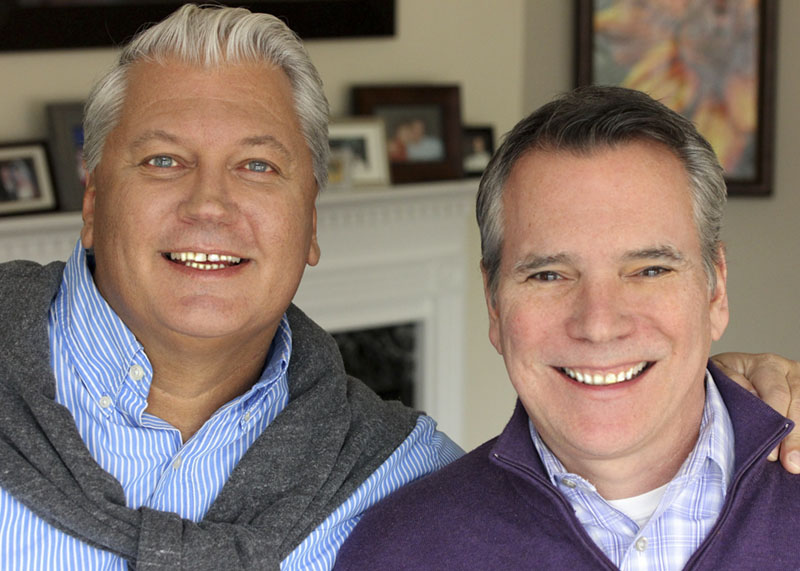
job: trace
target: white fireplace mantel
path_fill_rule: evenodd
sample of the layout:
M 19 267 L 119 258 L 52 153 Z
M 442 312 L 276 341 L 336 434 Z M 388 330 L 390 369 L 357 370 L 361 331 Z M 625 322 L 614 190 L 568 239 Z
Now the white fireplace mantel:
M 295 298 L 297 305 L 329 331 L 339 331 L 415 321 L 419 325 L 417 407 L 431 414 L 455 441 L 463 442 L 464 335 L 468 262 L 467 239 L 472 225 L 477 180 L 463 180 L 344 191 L 326 191 L 318 201 L 318 237 L 322 252 L 321 262 L 315 267 L 308 268 Z M 0 261 L 28 259 L 44 263 L 56 259 L 65 260 L 73 248 L 81 226 L 80 213 L 53 213 L 0 219 Z

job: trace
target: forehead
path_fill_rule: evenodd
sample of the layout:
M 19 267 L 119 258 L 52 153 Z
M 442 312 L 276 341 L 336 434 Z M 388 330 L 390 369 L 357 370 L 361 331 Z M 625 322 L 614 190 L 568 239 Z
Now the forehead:
M 589 236 L 609 242 L 614 235 L 621 241 L 662 241 L 682 233 L 695 234 L 691 195 L 688 176 L 681 162 L 667 147 L 651 141 L 636 141 L 611 147 L 604 146 L 587 153 L 533 150 L 522 156 L 511 171 L 503 196 L 506 240 L 513 239 L 515 233 L 533 238 L 566 241 L 581 236 Z
M 295 109 L 291 84 L 285 73 L 278 67 L 262 62 L 224 63 L 220 65 L 207 67 L 184 63 L 173 59 L 167 59 L 162 62 L 140 62 L 132 65 L 127 78 L 127 85 L 120 122 L 132 121 L 134 127 L 144 121 L 178 121 L 199 116 L 208 124 L 214 124 L 217 111 L 225 113 L 225 121 L 238 120 L 256 125 L 262 123 L 296 133 L 300 127 Z

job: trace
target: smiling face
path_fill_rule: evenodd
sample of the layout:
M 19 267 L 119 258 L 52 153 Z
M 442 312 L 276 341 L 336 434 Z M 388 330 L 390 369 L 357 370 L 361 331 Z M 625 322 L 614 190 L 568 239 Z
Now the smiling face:
M 294 110 L 289 80 L 281 70 L 251 63 L 204 69 L 169 61 L 164 64 L 138 63 L 132 68 L 121 119 L 106 141 L 101 162 L 90 176 L 84 201 L 83 246 L 94 248 L 96 260 L 94 279 L 100 292 L 146 348 L 149 341 L 171 345 L 197 339 L 221 339 L 236 343 L 269 341 L 298 286 L 306 264 L 314 265 L 320 256 L 316 240 L 315 186 L 311 157 Z
M 667 148 L 652 142 L 634 142 L 581 155 L 565 152 L 530 151 L 517 162 L 503 191 L 504 239 L 498 285 L 494 302 L 488 293 L 491 341 L 503 357 L 512 383 L 543 439 L 569 470 L 590 478 L 598 464 L 609 461 L 627 467 L 676 458 L 677 468 L 696 441 L 704 400 L 704 371 L 711 341 L 720 337 L 727 323 L 724 264 L 717 268 L 718 288 L 710 293 L 693 216 L 687 176 L 680 162 Z

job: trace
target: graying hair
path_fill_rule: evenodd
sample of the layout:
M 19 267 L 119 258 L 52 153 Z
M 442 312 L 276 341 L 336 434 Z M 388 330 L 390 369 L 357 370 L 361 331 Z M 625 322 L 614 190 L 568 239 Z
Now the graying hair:
M 323 189 L 327 182 L 329 105 L 323 91 L 322 80 L 298 37 L 279 19 L 271 15 L 251 12 L 245 9 L 219 6 L 196 6 L 187 3 L 161 22 L 139 33 L 123 50 L 115 66 L 93 88 L 86 102 L 84 116 L 84 158 L 88 171 L 92 172 L 100 162 L 105 141 L 118 122 L 125 98 L 129 69 L 139 61 L 162 62 L 171 57 L 192 65 L 215 67 L 224 63 L 265 62 L 280 67 L 291 82 L 295 108 L 303 135 L 312 155 L 313 170 L 318 189 Z
M 722 245 L 720 235 L 727 193 L 722 168 L 711 146 L 699 133 L 692 122 L 641 92 L 620 87 L 588 86 L 571 91 L 546 104 L 518 123 L 507 135 L 485 170 L 480 182 L 476 210 L 481 239 L 482 265 L 486 272 L 489 291 L 493 299 L 497 291 L 504 235 L 503 202 L 503 189 L 517 161 L 530 151 L 567 151 L 586 156 L 597 149 L 642 140 L 651 140 L 665 145 L 682 163 L 688 176 L 692 198 L 694 222 L 699 234 L 704 266 L 711 291 L 716 285 L 715 265 L 720 262 Z

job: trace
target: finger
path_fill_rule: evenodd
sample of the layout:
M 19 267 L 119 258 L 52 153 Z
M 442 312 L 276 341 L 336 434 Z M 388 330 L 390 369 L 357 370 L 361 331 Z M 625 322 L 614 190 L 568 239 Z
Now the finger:
M 794 474 L 800 473 L 800 398 L 797 398 L 798 392 L 794 390 L 793 394 L 795 397 L 790 404 L 787 411 L 786 416 L 796 424 L 791 433 L 786 437 L 780 445 L 780 457 L 781 463 L 786 470 Z M 790 386 L 792 381 L 789 381 Z
M 727 376 L 744 388 L 753 394 L 758 396 L 758 392 L 748 378 L 738 371 L 730 367 L 724 362 L 720 360 L 719 361 L 716 356 L 711 359 L 717 367 Z

